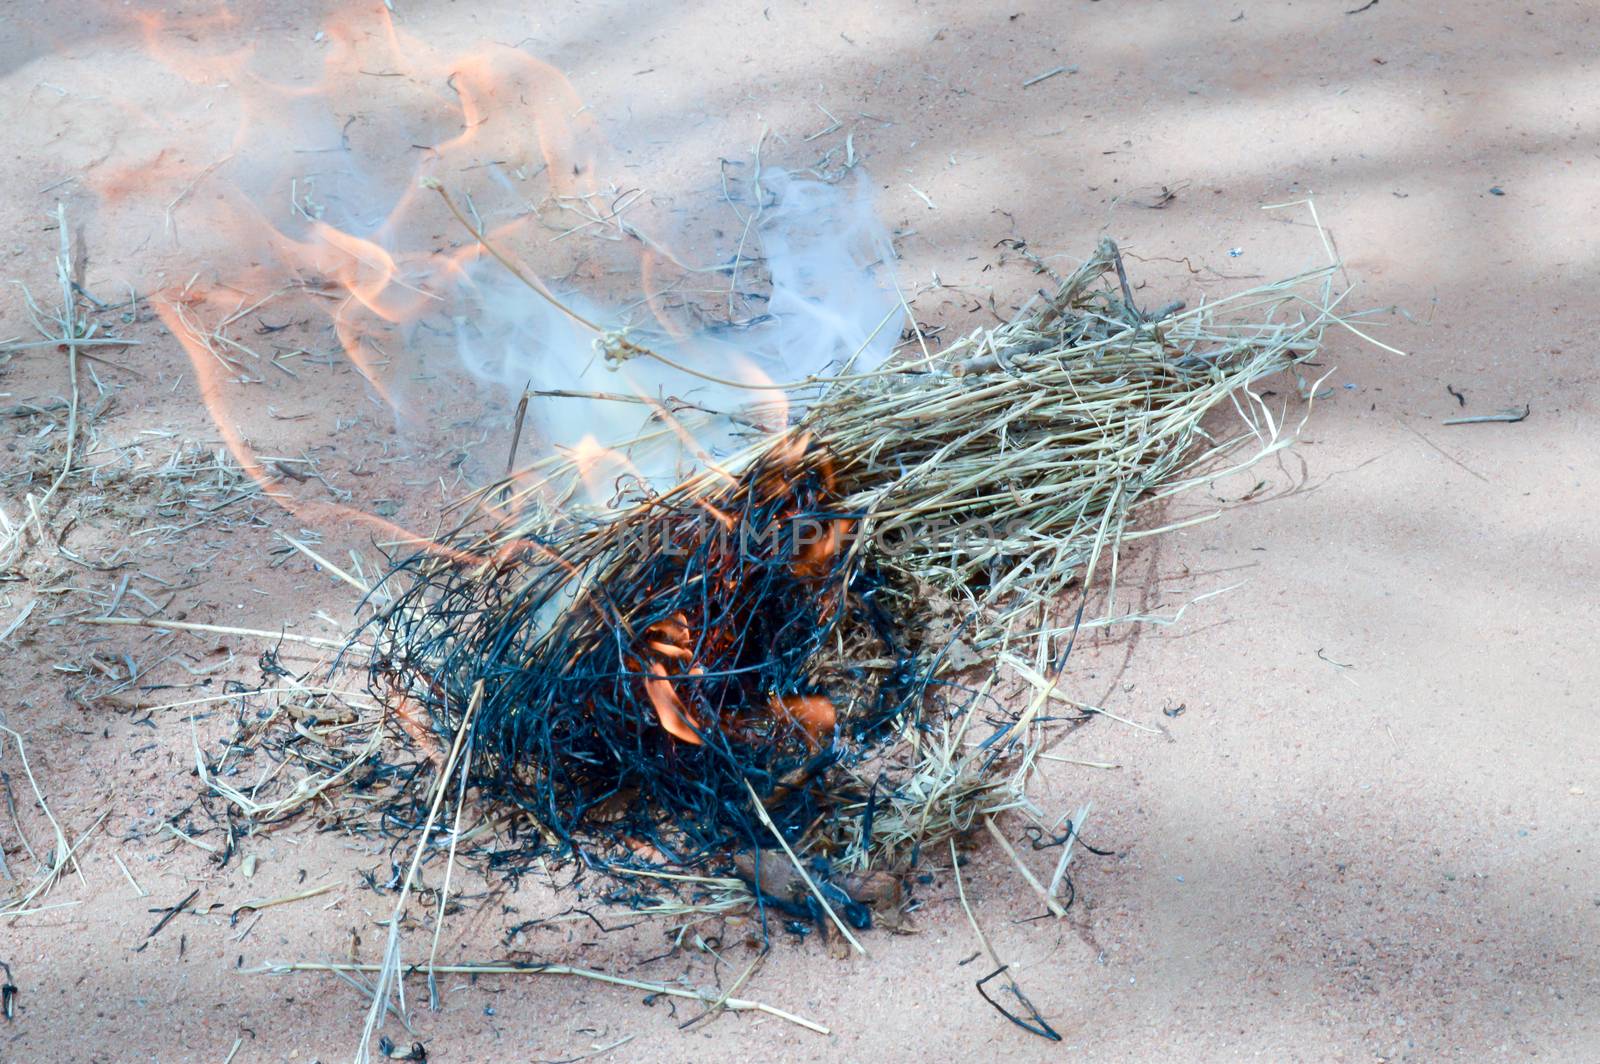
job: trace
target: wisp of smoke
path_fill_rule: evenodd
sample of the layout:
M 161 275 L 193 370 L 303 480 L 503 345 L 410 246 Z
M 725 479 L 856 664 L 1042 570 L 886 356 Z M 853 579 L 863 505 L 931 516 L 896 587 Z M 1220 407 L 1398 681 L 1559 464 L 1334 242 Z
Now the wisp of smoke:
M 787 400 L 791 417 L 803 411 L 803 399 L 775 386 L 845 371 L 873 370 L 887 358 L 900 336 L 905 311 L 893 277 L 894 254 L 889 234 L 876 216 L 865 176 L 835 185 L 769 170 L 757 190 L 762 199 L 751 234 L 757 253 L 744 252 L 744 271 L 766 274 L 766 311 L 739 328 L 710 326 L 675 336 L 565 290 L 555 293 L 563 304 L 608 330 L 627 330 L 666 361 L 643 357 L 616 364 L 601 357 L 594 333 L 532 291 L 492 258 L 483 257 L 466 268 L 460 286 L 455 335 L 460 359 L 472 376 L 513 397 L 528 391 L 617 393 L 690 403 L 702 413 L 692 426 L 696 452 L 717 457 L 731 447 L 740 422 L 704 414 L 704 410 L 735 414 L 749 405 Z M 647 406 L 610 400 L 535 395 L 528 405 L 528 427 L 543 447 L 615 446 L 639 436 L 652 412 Z M 662 432 L 657 446 L 628 448 L 628 458 L 642 478 L 666 485 L 694 463 L 684 440 Z M 712 276 L 729 276 L 734 268 L 731 262 Z

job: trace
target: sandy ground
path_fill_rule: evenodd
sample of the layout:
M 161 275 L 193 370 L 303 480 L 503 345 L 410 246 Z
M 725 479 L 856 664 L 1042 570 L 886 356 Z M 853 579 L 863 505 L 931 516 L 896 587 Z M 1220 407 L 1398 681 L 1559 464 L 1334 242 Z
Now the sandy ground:
M 1600 19 L 1591 4 L 1296 3 L 810 4 L 466 4 L 396 0 L 400 25 L 448 50 L 486 39 L 524 46 L 565 70 L 642 181 L 680 205 L 771 128 L 799 160 L 804 137 L 839 116 L 878 185 L 920 321 L 963 329 L 1024 299 L 1035 281 L 995 244 L 1011 236 L 1070 261 L 1109 233 L 1135 254 L 1153 297 L 1216 295 L 1317 264 L 1323 252 L 1304 212 L 1259 209 L 1312 194 L 1357 286 L 1350 306 L 1387 308 L 1380 335 L 1406 358 L 1334 334 L 1325 357 L 1332 390 L 1288 456 L 1184 500 L 1176 513 L 1225 512 L 1131 555 L 1122 609 L 1169 618 L 1195 595 L 1235 585 L 1169 624 L 1122 627 L 1082 650 L 1068 683 L 1145 729 L 1100 720 L 1057 751 L 1116 769 L 1054 764 L 1040 803 L 1054 810 L 1094 802 L 1086 838 L 1116 856 L 1078 858 L 1069 920 L 1038 921 L 1036 900 L 991 846 L 976 852 L 968 876 L 998 950 L 1066 1043 L 1057 1047 L 1007 1024 L 974 991 L 973 940 L 943 869 L 920 892 L 919 935 L 871 937 L 871 961 L 834 961 L 818 942 L 782 943 L 740 992 L 825 1022 L 829 1036 L 748 1014 L 680 1030 L 694 1009 L 572 979 L 484 979 L 445 985 L 442 1011 L 417 1010 L 418 1035 L 436 1061 L 573 1059 L 626 1038 L 601 1060 L 915 1060 L 953 1054 L 1105 1060 L 1592 1060 L 1600 1057 L 1596 663 L 1596 373 L 1593 350 Z M 271 537 L 306 525 L 262 499 L 201 513 L 146 483 L 127 498 L 78 485 L 49 523 L 78 562 L 45 543 L 0 590 L 0 630 L 39 599 L 4 647 L 5 722 L 20 732 L 51 808 L 73 838 L 108 814 L 46 910 L 6 923 L 0 949 L 19 989 L 15 1019 L 0 1022 L 0 1058 L 25 1061 L 338 1060 L 352 1051 L 366 1002 L 332 977 L 243 974 L 266 960 L 377 954 L 388 903 L 361 885 L 360 870 L 389 871 L 383 845 L 301 826 L 241 843 L 261 864 L 252 881 L 163 828 L 195 795 L 187 711 L 136 711 L 253 677 L 260 640 L 109 633 L 75 624 L 117 594 L 119 544 L 140 574 L 131 586 L 189 619 L 334 636 L 354 597 Z M 158 133 L 129 115 L 168 115 L 179 132 L 210 94 L 143 59 L 124 13 L 10 4 L 0 14 L 4 271 L 45 297 L 61 198 L 91 251 L 85 286 L 107 302 L 210 266 L 183 261 L 205 243 L 162 241 L 161 210 L 177 193 L 140 152 Z M 418 486 L 453 464 L 481 472 L 503 454 L 504 402 L 455 394 L 394 444 L 348 372 L 329 383 L 274 375 L 247 413 L 257 446 L 291 456 L 311 447 L 342 471 L 384 454 L 428 455 L 420 481 L 378 464 L 340 483 L 423 523 L 442 495 Z M 123 327 L 147 342 L 90 365 L 105 390 L 83 383 L 106 446 L 140 443 L 147 466 L 187 439 L 217 444 L 184 355 L 155 321 Z M 725 987 L 749 955 L 668 951 L 657 926 L 605 932 L 582 920 L 533 929 L 511 944 L 526 956 Z M 451 918 L 441 953 L 454 960 L 506 955 L 505 928 L 568 904 L 530 882 L 521 892 Z M 14 520 L 60 460 L 60 411 L 9 420 L 3 506 Z M 327 12 L 288 2 L 201 35 L 208 46 L 258 41 L 275 57 L 306 53 Z M 4 404 L 46 407 L 66 395 L 60 352 L 20 351 L 0 373 Z M 127 651 L 170 688 L 115 702 L 84 697 Z M 163 189 L 142 219 L 106 207 L 110 170 Z M 1 761 L 34 848 L 50 837 L 10 744 Z M 337 889 L 232 927 L 233 906 L 311 884 Z M 1526 422 L 1444 427 L 1461 413 L 1529 405 Z M 0 336 L 33 336 L 15 289 L 0 301 Z M 0 836 L 13 875 L 36 870 L 7 815 Z M 370 536 L 322 523 L 333 557 Z M 193 907 L 148 939 L 158 913 L 196 890 Z M 379 81 L 361 106 L 387 107 Z

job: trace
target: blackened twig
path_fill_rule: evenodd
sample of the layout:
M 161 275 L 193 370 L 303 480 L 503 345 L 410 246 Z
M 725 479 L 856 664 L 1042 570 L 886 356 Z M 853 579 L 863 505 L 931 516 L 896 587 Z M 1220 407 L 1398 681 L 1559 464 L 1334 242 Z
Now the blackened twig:
M 1002 965 L 975 984 L 981 997 L 1012 1023 L 1033 1034 L 1058 1042 L 1062 1040 L 1062 1036 L 1053 1029 L 1024 994 L 1014 980 L 1007 975 L 1008 988 L 1026 1009 L 1032 1022 L 1023 1019 L 1008 1010 L 985 991 L 984 985 L 997 976 L 1007 973 L 1010 965 Z
M 1113 264 L 1116 272 L 1127 312 L 1137 320 L 1143 320 L 1142 316 L 1135 306 L 1130 284 L 1128 280 L 1120 250 L 1115 243 L 1111 242 L 1110 250 Z
M 528 405 L 531 392 L 525 388 L 519 400 L 516 410 L 514 429 L 509 451 L 506 474 L 509 478 L 514 469 L 516 457 L 525 420 Z
M 169 908 L 153 910 L 165 913 L 162 917 L 146 936 L 147 940 L 154 937 L 179 913 L 186 909 L 189 905 L 198 895 L 198 888 L 194 888 L 182 901 Z
M 978 923 L 965 894 L 953 837 L 949 842 L 952 868 L 960 902 L 982 948 L 996 966 L 995 970 L 975 984 L 981 997 L 1014 1024 L 1039 1036 L 1054 1041 L 1062 1041 L 1061 1035 L 1053 1029 L 1023 993 L 1016 981 L 1009 973 L 1009 964 L 1002 962 Z M 1003 974 L 1010 990 L 1027 1011 L 1033 1022 L 1026 1021 L 1011 1013 L 988 995 L 983 987 L 988 981 Z

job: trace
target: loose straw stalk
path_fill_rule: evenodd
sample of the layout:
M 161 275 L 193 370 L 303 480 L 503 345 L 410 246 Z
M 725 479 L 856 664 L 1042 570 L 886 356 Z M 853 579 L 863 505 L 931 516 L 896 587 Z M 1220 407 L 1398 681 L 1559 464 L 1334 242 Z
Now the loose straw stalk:
M 825 1035 L 832 1032 L 827 1026 L 759 1001 L 713 994 L 672 985 L 630 979 L 598 971 L 557 964 L 489 963 L 437 965 L 408 965 L 403 972 L 408 975 L 426 972 L 431 976 L 441 974 L 476 975 L 500 974 L 507 975 L 547 975 L 568 976 L 646 991 L 650 993 L 695 1000 L 731 1011 L 757 1011 Z M 284 974 L 294 972 L 381 973 L 385 966 L 376 964 L 309 962 L 291 962 L 268 965 L 254 971 L 258 974 Z
M 372 1039 L 378 1028 L 386 1011 L 391 987 L 396 992 L 401 1016 L 405 1011 L 403 982 L 400 977 L 401 963 L 401 926 L 407 901 L 450 780 L 471 730 L 472 720 L 483 700 L 484 688 L 480 682 L 474 689 L 443 770 L 438 778 L 429 812 L 417 842 L 411 864 L 403 881 L 391 918 L 383 963 L 377 967 L 377 979 L 373 991 L 373 999 L 354 1058 L 356 1064 L 364 1064 L 370 1057 Z

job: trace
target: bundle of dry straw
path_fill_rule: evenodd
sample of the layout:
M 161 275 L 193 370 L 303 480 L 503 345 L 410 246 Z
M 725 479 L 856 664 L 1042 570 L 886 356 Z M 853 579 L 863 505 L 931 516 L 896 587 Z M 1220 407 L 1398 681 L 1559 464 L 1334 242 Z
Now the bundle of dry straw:
M 974 704 L 988 695 L 1006 669 L 1033 690 L 1033 699 L 990 736 L 973 735 L 979 716 L 970 712 L 916 720 L 888 757 L 902 763 L 901 786 L 883 796 L 869 837 L 859 817 L 840 816 L 846 862 L 853 868 L 903 867 L 919 853 L 1003 811 L 1017 810 L 1051 832 L 1063 822 L 1042 823 L 1026 792 L 1048 730 L 1039 720 L 1049 700 L 1082 707 L 1055 689 L 1092 588 L 1101 603 L 1114 603 L 1119 554 L 1125 542 L 1214 517 L 1213 513 L 1164 527 L 1135 520 L 1172 495 L 1250 464 L 1287 445 L 1294 435 L 1253 386 L 1314 357 L 1333 318 L 1332 265 L 1188 310 L 1176 304 L 1150 315 L 1136 307 L 1116 244 L 1105 239 L 1087 263 L 1032 300 L 1008 325 L 975 331 L 911 372 L 878 374 L 830 387 L 811 408 L 803 424 L 840 456 L 841 481 L 872 531 L 869 543 L 893 543 L 891 566 L 957 604 L 979 667 Z M 1235 416 L 1210 417 L 1224 406 Z M 1308 401 L 1317 390 L 1300 382 Z
M 752 776 L 737 762 L 731 779 L 751 787 L 755 811 L 783 844 L 833 873 L 907 869 L 928 849 L 1002 811 L 1017 810 L 1051 831 L 1025 793 L 1049 724 L 1041 710 L 1051 698 L 1071 703 L 1055 687 L 1098 573 L 1110 569 L 1106 602 L 1114 596 L 1118 551 L 1127 540 L 1163 530 L 1134 520 L 1160 499 L 1272 453 L 1292 436 L 1253 385 L 1313 357 L 1333 316 L 1331 266 L 1186 310 L 1179 303 L 1152 314 L 1137 307 L 1116 245 L 1106 239 L 1085 264 L 1033 299 L 1010 324 L 975 331 L 942 351 L 896 360 L 876 371 L 798 382 L 795 423 L 663 493 L 647 494 L 605 521 L 582 524 L 542 501 L 568 498 L 576 466 L 562 459 L 546 461 L 535 485 L 525 477 L 484 490 L 498 516 L 489 526 L 461 532 L 454 544 L 475 563 L 434 555 L 407 563 L 417 587 L 447 588 L 445 595 L 403 594 L 387 614 L 382 666 L 389 684 L 403 658 L 401 688 L 428 705 L 444 738 L 456 735 L 466 688 L 492 674 L 461 665 L 492 627 L 500 667 L 511 642 L 534 661 L 579 661 L 585 651 L 541 641 L 554 613 L 612 599 L 607 574 L 638 574 L 645 561 L 613 551 L 633 531 L 751 494 L 752 478 L 773 467 L 826 464 L 828 519 L 846 521 L 851 533 L 839 551 L 833 586 L 849 590 L 854 573 L 868 572 L 917 661 L 919 681 L 870 732 L 848 729 L 855 697 L 838 714 L 833 748 L 858 743 L 803 777 Z M 871 660 L 859 628 L 840 622 L 804 652 L 802 677 L 818 690 L 847 672 L 880 684 L 893 671 L 904 681 L 905 661 Z M 531 543 L 553 545 L 561 575 L 532 610 L 526 596 L 483 595 L 484 581 L 529 585 L 507 560 Z M 1004 664 L 1036 694 L 1021 711 L 989 712 Z M 672 729 L 647 677 L 637 684 L 636 720 Z M 596 345 L 612 358 L 656 357 L 627 336 L 601 334 Z M 608 825 L 640 790 L 632 782 L 603 803 Z M 628 608 L 631 616 L 652 617 L 654 589 Z M 520 783 L 539 779 L 546 766 L 517 765 Z M 721 726 L 714 715 L 693 725 L 702 739 Z M 507 602 L 525 631 L 506 638 Z M 783 805 L 804 790 L 814 801 L 786 813 Z M 935 611 L 947 620 L 942 636 L 928 634 Z M 502 715 L 512 721 L 529 712 L 519 704 Z M 1075 587 L 1078 603 L 1063 607 L 1063 593 Z M 581 852 L 568 823 L 560 835 Z

